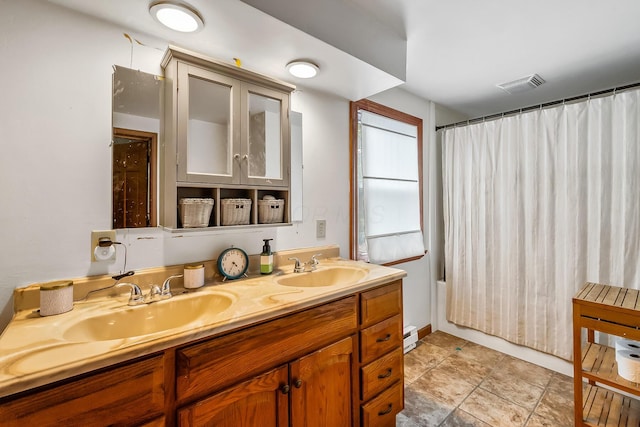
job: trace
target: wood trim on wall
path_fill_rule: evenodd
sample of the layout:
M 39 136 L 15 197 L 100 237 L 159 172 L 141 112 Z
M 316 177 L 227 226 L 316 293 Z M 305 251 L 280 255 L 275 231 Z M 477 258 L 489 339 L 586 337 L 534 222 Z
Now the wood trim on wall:
M 417 127 L 418 150 L 418 162 L 420 206 L 420 224 L 422 232 L 424 233 L 423 191 L 423 119 L 394 109 L 367 99 L 350 102 L 350 131 L 349 133 L 350 161 L 350 255 L 351 259 L 357 260 L 357 233 L 355 221 L 358 215 L 357 194 L 357 180 L 356 173 L 358 122 L 357 117 L 358 110 L 365 110 L 386 117 L 409 124 L 413 125 Z M 387 266 L 399 264 L 423 258 L 423 256 L 412 257 L 412 258 L 397 260 L 383 264 Z

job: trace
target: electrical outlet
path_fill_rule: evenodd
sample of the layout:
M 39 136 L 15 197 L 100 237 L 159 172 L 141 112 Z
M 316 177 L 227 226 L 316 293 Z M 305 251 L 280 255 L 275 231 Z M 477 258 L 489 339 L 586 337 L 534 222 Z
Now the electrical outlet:
M 326 220 L 316 220 L 316 237 L 319 238 L 325 238 L 326 236 Z
M 91 261 L 94 262 L 98 261 L 111 260 L 115 258 L 115 250 L 110 257 L 100 260 L 96 259 L 95 254 L 95 249 L 98 245 L 99 239 L 104 237 L 109 238 L 112 242 L 116 240 L 116 234 L 115 230 L 105 230 L 101 231 L 91 231 Z M 104 250 L 112 249 L 114 247 L 108 247 Z

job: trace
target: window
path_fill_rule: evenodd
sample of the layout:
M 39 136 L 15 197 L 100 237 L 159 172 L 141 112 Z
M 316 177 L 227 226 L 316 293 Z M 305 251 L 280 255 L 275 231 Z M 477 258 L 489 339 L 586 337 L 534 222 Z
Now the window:
M 352 258 L 380 264 L 390 265 L 421 258 L 424 254 L 422 207 L 422 119 L 406 114 L 367 100 L 351 102 L 350 114 L 351 126 L 351 235 L 350 242 Z

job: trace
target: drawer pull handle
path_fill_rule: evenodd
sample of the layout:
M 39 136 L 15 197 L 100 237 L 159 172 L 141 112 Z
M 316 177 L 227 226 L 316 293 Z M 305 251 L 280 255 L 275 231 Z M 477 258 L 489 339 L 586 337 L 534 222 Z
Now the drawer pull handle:
M 296 381 L 295 379 L 294 385 L 296 388 L 300 388 L 302 385 L 302 381 L 301 379 L 297 379 Z
M 378 375 L 378 378 L 381 379 L 387 378 L 391 376 L 392 374 L 392 368 L 390 368 L 383 374 Z
M 287 384 L 285 384 L 280 387 L 281 394 L 288 394 L 290 390 L 290 386 Z
M 386 409 L 382 411 L 378 412 L 378 416 L 382 416 L 388 414 L 392 411 L 392 406 L 394 406 L 390 403 Z
M 384 338 L 379 338 L 375 341 L 379 342 L 382 342 L 389 341 L 391 337 L 391 334 L 387 334 Z

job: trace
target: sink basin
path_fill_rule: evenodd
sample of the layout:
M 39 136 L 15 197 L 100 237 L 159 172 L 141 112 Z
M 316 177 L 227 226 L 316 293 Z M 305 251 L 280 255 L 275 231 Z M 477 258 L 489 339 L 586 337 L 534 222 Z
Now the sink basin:
M 303 287 L 321 287 L 338 285 L 338 284 L 347 286 L 355 283 L 366 277 L 369 272 L 365 269 L 354 267 L 337 266 L 333 267 L 322 267 L 316 271 L 303 273 L 292 273 L 275 280 L 278 284 L 286 286 Z
M 123 308 L 113 312 L 86 318 L 79 322 L 72 325 L 64 332 L 63 337 L 71 341 L 99 341 L 119 339 L 141 336 L 184 326 L 197 321 L 203 321 L 224 311 L 233 303 L 233 299 L 227 295 L 219 294 L 198 294 L 186 296 L 177 296 L 167 300 L 138 306 Z

